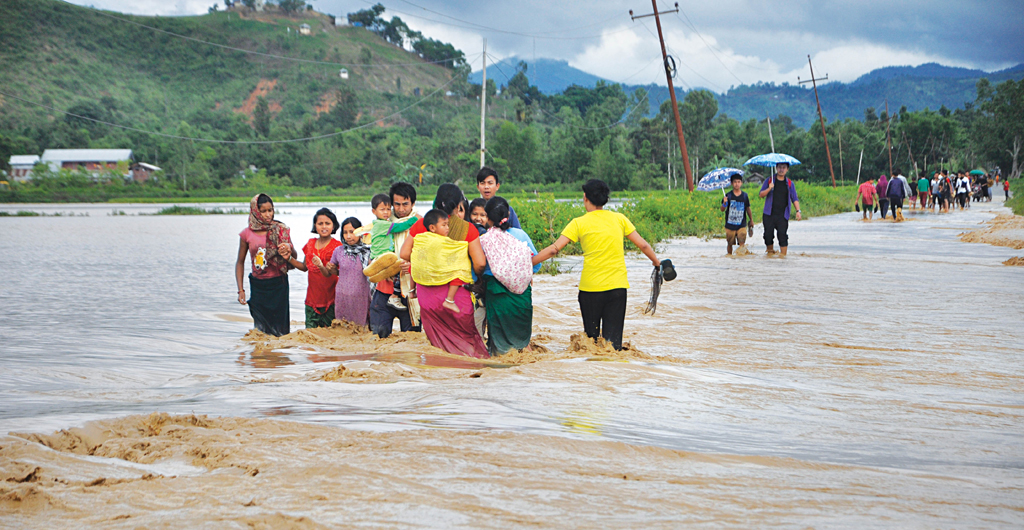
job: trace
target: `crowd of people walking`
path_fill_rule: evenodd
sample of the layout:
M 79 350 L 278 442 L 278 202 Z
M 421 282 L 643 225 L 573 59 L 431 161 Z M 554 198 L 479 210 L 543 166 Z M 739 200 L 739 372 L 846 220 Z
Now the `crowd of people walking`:
M 893 169 L 894 176 L 890 179 L 885 175 L 881 175 L 877 181 L 869 180 L 858 187 L 856 201 L 864 219 L 871 220 L 875 212 L 879 213 L 882 219 L 886 219 L 887 210 L 891 210 L 891 217 L 895 222 L 903 221 L 902 209 L 904 201 L 909 201 L 910 209 L 928 209 L 946 213 L 958 207 L 962 210 L 970 208 L 972 202 L 990 202 L 992 198 L 992 189 L 998 186 L 1001 179 L 1005 197 L 1009 198 L 1009 182 L 998 173 L 985 173 L 979 170 L 970 171 L 964 170 L 953 172 L 943 170 L 932 172 L 930 177 L 922 172 L 914 182 L 909 182 L 899 169 Z

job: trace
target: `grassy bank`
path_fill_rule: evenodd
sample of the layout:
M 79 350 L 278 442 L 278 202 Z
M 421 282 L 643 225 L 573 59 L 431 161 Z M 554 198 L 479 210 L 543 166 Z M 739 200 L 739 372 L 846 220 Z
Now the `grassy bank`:
M 711 192 L 659 191 L 627 199 L 617 210 L 629 218 L 643 237 L 652 244 L 673 238 L 690 236 L 703 237 L 724 236 L 724 213 L 720 211 L 722 192 Z M 510 201 L 523 226 L 539 249 L 552 243 L 571 219 L 585 214 L 581 201 L 558 202 L 553 195 L 542 195 L 536 198 L 526 195 L 510 196 Z M 856 187 L 848 186 L 835 188 L 798 183 L 796 185 L 804 219 L 853 211 Z M 755 223 L 760 223 L 764 200 L 757 197 L 759 185 L 744 186 L 744 190 L 751 198 L 752 213 Z M 580 254 L 581 250 L 578 245 L 572 244 L 563 253 Z M 627 241 L 627 250 L 636 251 L 635 247 Z

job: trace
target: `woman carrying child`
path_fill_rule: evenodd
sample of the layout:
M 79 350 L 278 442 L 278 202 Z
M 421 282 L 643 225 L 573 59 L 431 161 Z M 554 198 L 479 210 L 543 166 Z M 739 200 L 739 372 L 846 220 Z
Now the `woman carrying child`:
M 531 261 L 537 251 L 532 241 L 524 231 L 510 226 L 509 218 L 510 210 L 508 202 L 501 197 L 495 196 L 486 202 L 485 208 L 488 231 L 479 238 L 487 261 L 487 267 L 478 280 L 484 284 L 485 302 L 487 309 L 488 336 L 487 345 L 491 355 L 501 355 L 513 349 L 519 350 L 528 348 L 532 335 L 532 275 L 540 269 L 540 264 L 533 265 Z
M 438 232 L 428 234 L 426 218 L 419 220 L 409 231 L 409 235 L 402 247 L 400 257 L 411 262 L 424 332 L 431 344 L 450 353 L 480 358 L 489 356 L 475 325 L 472 303 L 468 289 L 458 288 L 450 298 L 450 285 L 463 285 L 471 282 L 470 267 L 478 274 L 482 273 L 486 262 L 479 240 L 479 234 L 475 227 L 464 219 L 463 192 L 456 186 L 447 182 L 439 187 L 433 206 L 439 213 L 447 216 L 449 243 L 463 243 L 464 245 L 447 245 L 438 240 Z M 423 275 L 417 272 L 429 272 L 428 277 L 433 276 L 430 285 L 422 283 Z M 414 257 L 414 246 L 418 240 L 423 242 Z M 433 225 L 437 231 L 437 220 Z
M 335 249 L 329 261 L 330 274 L 337 275 L 334 304 L 335 310 L 334 317 L 338 320 L 348 321 L 363 326 L 368 325 L 368 312 L 372 285 L 362 271 L 370 264 L 370 249 L 355 232 L 363 225 L 355 216 L 344 220 L 341 226 L 343 244 Z
M 310 239 L 303 248 L 304 261 L 295 267 L 308 273 L 307 295 L 305 301 L 305 328 L 330 327 L 335 316 L 335 287 L 338 279 L 332 275 L 328 265 L 335 250 L 342 244 L 331 236 L 339 229 L 336 216 L 330 209 L 322 208 L 314 214 L 313 232 L 320 237 Z
M 286 225 L 274 219 L 274 206 L 270 197 L 261 193 L 251 198 L 248 225 L 240 234 L 240 241 L 235 268 L 236 284 L 238 288 L 238 302 L 243 305 L 248 304 L 256 329 L 271 335 L 280 336 L 290 333 L 289 290 L 287 272 L 299 263 L 294 258 L 294 248 L 290 239 L 290 231 Z M 246 253 L 250 255 L 251 271 L 249 278 L 252 296 L 246 301 L 243 278 Z

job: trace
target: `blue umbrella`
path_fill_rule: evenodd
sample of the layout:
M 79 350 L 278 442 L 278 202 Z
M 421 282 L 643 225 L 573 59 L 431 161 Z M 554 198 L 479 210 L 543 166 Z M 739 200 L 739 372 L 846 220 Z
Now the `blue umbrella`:
M 788 163 L 790 166 L 802 163 L 800 161 L 789 155 L 778 153 L 771 153 L 756 156 L 748 160 L 744 165 L 756 165 L 769 167 L 773 167 L 779 163 Z
M 696 187 L 697 191 L 710 191 L 718 189 L 723 189 L 729 187 L 731 177 L 736 174 L 743 175 L 743 170 L 732 168 L 717 168 L 707 173 L 701 178 Z

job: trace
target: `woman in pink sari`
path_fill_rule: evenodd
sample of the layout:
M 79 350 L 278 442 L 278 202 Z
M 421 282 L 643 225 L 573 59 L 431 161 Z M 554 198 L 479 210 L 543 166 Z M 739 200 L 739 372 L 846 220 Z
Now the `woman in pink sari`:
M 476 328 L 472 301 L 468 289 L 459 288 L 454 300 L 460 312 L 456 313 L 442 306 L 447 295 L 448 285 L 431 286 L 416 284 L 416 290 L 423 330 L 431 344 L 450 353 L 485 359 L 489 354 Z M 472 224 L 464 220 L 463 192 L 453 184 L 442 184 L 438 190 L 433 206 L 449 215 L 449 239 L 468 242 L 468 251 L 473 270 L 479 275 L 487 265 L 479 239 L 479 232 Z M 399 255 L 402 259 L 410 260 L 416 236 L 428 231 L 421 220 L 411 228 Z

